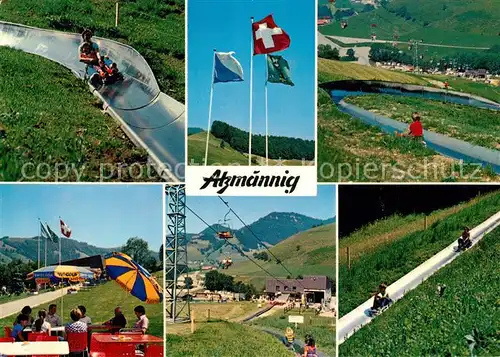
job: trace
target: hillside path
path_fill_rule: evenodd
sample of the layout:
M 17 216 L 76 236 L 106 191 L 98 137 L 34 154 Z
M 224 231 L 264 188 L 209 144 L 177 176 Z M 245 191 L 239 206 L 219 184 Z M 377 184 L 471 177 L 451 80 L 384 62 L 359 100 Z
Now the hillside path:
M 66 294 L 68 288 L 65 288 L 54 291 L 45 293 L 39 295 L 35 295 L 21 299 L 5 303 L 0 305 L 0 319 L 13 315 L 20 313 L 20 312 L 24 306 L 29 306 L 32 308 L 49 302 L 57 299 Z

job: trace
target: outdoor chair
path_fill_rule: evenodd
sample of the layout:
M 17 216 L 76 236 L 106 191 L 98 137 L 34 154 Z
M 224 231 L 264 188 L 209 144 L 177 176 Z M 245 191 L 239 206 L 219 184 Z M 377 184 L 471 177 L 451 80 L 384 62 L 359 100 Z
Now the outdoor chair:
M 58 342 L 59 340 L 58 336 L 50 336 L 46 334 L 29 334 L 28 337 L 28 341 L 41 341 Z
M 69 347 L 70 356 L 75 356 L 77 355 L 83 357 L 88 357 L 88 336 L 87 332 L 77 333 L 68 332 L 67 335 L 67 340 Z
M 156 345 L 148 345 L 146 348 L 145 353 L 145 357 L 163 357 L 164 347 L 163 345 L 158 345 L 154 344 Z
M 4 328 L 4 337 L 11 337 L 12 332 L 12 328 L 8 326 L 7 326 L 5 327 Z
M 95 336 L 102 335 L 111 335 L 111 333 L 92 333 L 91 337 L 90 348 L 90 357 L 104 357 L 106 356 L 105 351 L 105 344 L 103 344 L 99 342 L 95 339 Z
M 11 337 L 0 337 L 0 342 L 13 342 L 11 343 L 15 342 L 15 339 Z

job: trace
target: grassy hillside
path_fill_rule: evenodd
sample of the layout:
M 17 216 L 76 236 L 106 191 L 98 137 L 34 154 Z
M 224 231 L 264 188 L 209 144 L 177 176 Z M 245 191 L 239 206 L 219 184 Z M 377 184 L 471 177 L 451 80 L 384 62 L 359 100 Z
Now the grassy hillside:
M 150 321 L 149 333 L 159 337 L 163 336 L 163 304 L 146 304 L 131 295 L 123 289 L 114 281 L 110 281 L 101 285 L 94 287 L 89 291 L 64 296 L 64 311 L 61 312 L 61 303 L 60 299 L 55 300 L 37 307 L 33 307 L 34 314 L 43 308 L 48 310 L 48 306 L 52 303 L 58 304 L 58 313 L 64 320 L 66 324 L 70 319 L 70 312 L 75 306 L 84 305 L 87 311 L 87 315 L 91 318 L 93 323 L 98 324 L 108 320 L 113 316 L 114 307 L 121 306 L 127 321 L 127 327 L 131 327 L 136 319 L 133 311 L 135 306 L 142 305 L 145 307 L 147 315 Z M 11 316 L 0 320 L 0 326 L 11 326 L 15 316 Z M 163 280 L 161 272 L 154 274 L 160 284 Z
M 413 214 L 405 216 L 395 215 L 384 219 L 375 221 L 363 227 L 346 237 L 340 237 L 339 246 L 339 264 L 347 264 L 347 255 L 346 248 L 349 247 L 350 251 L 351 263 L 358 259 L 363 255 L 369 254 L 381 247 L 389 245 L 411 233 L 424 230 L 424 224 L 425 214 Z M 480 196 L 448 208 L 437 210 L 427 215 L 427 225 L 430 226 L 436 222 L 444 219 L 464 209 L 472 206 L 484 199 L 498 195 L 498 191 Z
M 171 357 L 202 357 L 231 357 L 235 356 L 244 357 L 266 356 L 281 357 L 293 357 L 292 353 L 286 350 L 283 344 L 277 339 L 263 332 L 257 331 L 247 326 L 229 322 L 215 322 L 206 324 L 197 329 L 195 333 L 184 336 L 166 334 L 166 345 L 167 347 L 166 356 Z
M 376 249 L 370 249 L 369 254 L 364 254 L 354 261 L 349 271 L 345 263 L 339 265 L 339 317 L 344 315 L 368 299 L 375 291 L 379 283 L 383 282 L 389 285 L 450 244 L 459 237 L 464 225 L 473 228 L 500 210 L 500 193 L 496 193 L 444 219 L 435 221 L 427 230 L 413 232 L 395 241 L 390 245 L 383 245 Z
M 0 239 L 0 252 L 1 256 L 0 261 L 7 263 L 12 260 L 17 259 L 36 261 L 37 257 L 38 241 L 38 237 L 30 238 L 14 238 L 4 237 Z M 61 242 L 63 260 L 70 260 L 95 255 L 105 254 L 113 251 L 113 249 L 95 247 L 84 242 L 80 242 L 74 239 L 63 239 Z M 50 242 L 48 242 L 47 251 L 48 264 L 57 263 L 58 259 L 58 244 Z M 45 248 L 43 240 L 41 244 L 42 255 Z
M 491 110 L 482 109 L 456 104 L 427 99 L 399 97 L 388 95 L 373 94 L 364 96 L 347 98 L 346 102 L 370 111 L 408 124 L 412 123 L 411 114 L 417 110 L 422 115 L 422 123 L 425 129 L 467 142 L 476 145 L 492 149 L 500 149 L 499 139 L 500 135 L 500 112 Z
M 119 27 L 115 28 L 115 0 L 106 0 L 86 2 L 75 0 L 43 0 L 37 1 L 23 0 L 5 1 L 0 8 L 0 19 L 7 21 L 43 28 L 80 33 L 83 28 L 91 28 L 96 36 L 108 38 L 130 45 L 140 52 L 148 62 L 154 73 L 162 91 L 184 103 L 184 66 L 184 1 L 178 0 L 163 1 L 151 0 L 121 1 Z
M 485 181 L 498 180 L 499 176 L 487 169 L 476 171 L 476 167 L 466 164 L 460 164 L 455 160 L 442 156 L 420 144 L 384 133 L 381 129 L 365 124 L 359 120 L 339 111 L 325 90 L 319 88 L 318 93 L 318 181 L 323 182 L 356 181 L 366 182 L 381 181 L 422 181 L 426 182 L 437 181 Z M 318 83 L 346 79 L 391 81 L 432 86 L 433 77 L 424 77 L 355 64 L 324 59 L 318 59 Z M 480 95 L 487 91 L 491 99 L 495 91 L 487 85 L 469 85 L 459 81 L 457 89 Z
M 283 335 L 286 327 L 293 327 L 297 339 L 304 341 L 306 334 L 311 334 L 315 339 L 316 345 L 319 351 L 325 353 L 329 356 L 336 356 L 335 333 L 335 319 L 333 318 L 316 316 L 312 310 L 303 311 L 301 312 L 297 309 L 293 309 L 286 313 L 281 312 L 273 314 L 273 315 L 255 319 L 250 322 L 251 325 L 258 326 L 269 327 L 274 329 Z M 292 324 L 288 323 L 288 315 L 300 315 L 304 316 L 304 324 L 298 324 L 296 329 Z
M 295 276 L 300 275 L 326 275 L 334 279 L 336 274 L 335 269 L 336 260 L 335 237 L 336 230 L 334 224 L 328 224 L 294 235 L 278 244 L 270 249 Z M 254 284 L 258 289 L 262 289 L 268 276 L 258 267 L 249 260 L 243 262 L 234 264 L 224 273 L 234 276 L 236 280 L 240 280 Z M 289 274 L 282 266 L 277 264 L 274 260 L 266 262 L 260 260 L 256 261 L 271 273 L 276 276 L 286 278 Z
M 500 289 L 500 227 L 485 237 L 477 246 L 461 255 L 453 262 L 436 273 L 414 290 L 410 292 L 390 309 L 371 323 L 360 330 L 340 346 L 339 354 L 343 356 L 371 356 L 380 355 L 403 356 L 470 356 L 466 335 L 472 335 L 475 328 L 478 332 L 473 355 L 482 356 L 500 356 L 500 337 L 498 333 L 498 323 L 500 316 L 498 293 Z M 446 289 L 442 297 L 437 296 L 436 289 L 438 284 L 446 284 Z
M 374 11 L 360 14 L 349 18 L 349 25 L 346 29 L 342 30 L 338 21 L 319 29 L 324 34 L 350 37 L 369 38 L 372 29 L 369 24 L 374 23 L 378 26 L 374 29 L 379 39 L 392 40 L 395 32 L 399 34 L 401 41 L 406 41 L 413 38 L 422 39 L 426 42 L 439 44 L 469 46 L 487 47 L 500 43 L 497 29 L 500 25 L 498 5 L 495 0 L 462 1 L 448 0 L 423 0 L 416 2 L 412 0 L 392 0 L 385 8 L 381 7 Z
M 209 140 L 208 157 L 208 165 L 239 165 L 248 166 L 248 155 L 240 153 L 229 145 L 228 143 L 224 143 L 224 147 L 221 147 L 222 140 L 217 138 L 210 134 Z M 188 165 L 204 165 L 205 152 L 206 146 L 206 131 L 202 131 L 194 130 L 197 132 L 188 136 Z M 269 166 L 300 166 L 314 164 L 308 161 L 294 160 L 277 160 L 269 159 Z M 266 165 L 265 157 L 252 154 L 252 161 L 254 165 Z
M 0 145 L 0 181 L 55 181 L 76 181 L 78 178 L 83 181 L 97 181 L 102 174 L 100 164 L 133 163 L 147 164 L 147 155 L 145 151 L 136 147 L 127 138 L 116 121 L 102 113 L 99 109 L 94 98 L 82 82 L 76 79 L 70 71 L 43 58 L 0 46 Z M 131 173 L 139 177 L 141 173 L 135 173 L 124 170 L 122 180 L 129 181 Z M 64 97 L 64 105 L 60 104 Z M 109 180 L 117 180 L 116 176 Z M 158 179 L 151 175 L 154 181 Z M 36 174 L 38 167 L 40 174 Z

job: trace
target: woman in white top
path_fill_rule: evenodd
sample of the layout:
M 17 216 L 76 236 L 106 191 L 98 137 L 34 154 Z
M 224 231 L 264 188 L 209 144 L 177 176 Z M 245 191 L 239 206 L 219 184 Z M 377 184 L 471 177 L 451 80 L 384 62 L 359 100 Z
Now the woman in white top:
M 43 309 L 39 311 L 38 315 L 38 319 L 36 319 L 33 325 L 32 330 L 36 332 L 42 332 L 46 333 L 50 335 L 51 326 L 50 323 L 45 320 L 47 315 L 46 310 Z

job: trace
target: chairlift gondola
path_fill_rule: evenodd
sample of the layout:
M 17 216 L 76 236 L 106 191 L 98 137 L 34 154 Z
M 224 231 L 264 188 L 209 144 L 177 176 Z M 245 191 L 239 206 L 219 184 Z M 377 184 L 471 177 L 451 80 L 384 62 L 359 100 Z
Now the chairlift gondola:
M 341 28 L 344 29 L 348 27 L 348 25 L 347 21 L 341 21 Z
M 227 224 L 227 223 L 231 220 L 227 218 L 227 216 L 230 212 L 231 211 L 227 212 L 225 216 L 224 216 L 222 228 L 227 228 L 225 229 L 219 229 L 217 232 L 217 234 L 218 238 L 227 240 L 233 238 L 233 235 L 230 228 Z M 221 228 L 221 223 L 220 225 L 221 220 L 218 221 L 219 228 Z

